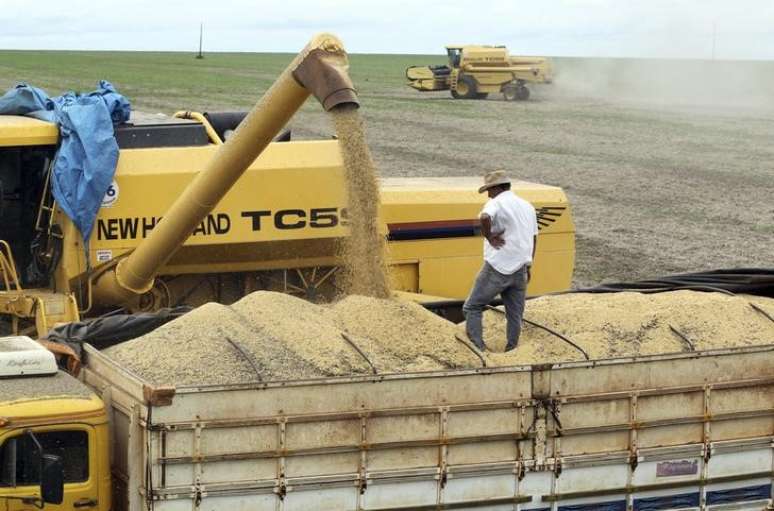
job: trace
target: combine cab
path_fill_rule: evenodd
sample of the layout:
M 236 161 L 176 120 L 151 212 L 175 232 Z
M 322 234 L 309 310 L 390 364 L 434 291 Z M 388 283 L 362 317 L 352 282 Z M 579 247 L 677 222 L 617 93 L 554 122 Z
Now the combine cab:
M 502 46 L 448 46 L 449 65 L 421 66 L 414 66 L 407 68 L 406 75 L 410 87 L 420 91 L 435 91 L 450 90 L 454 99 L 485 99 L 491 93 L 502 93 L 506 100 L 528 100 L 530 93 L 526 83 L 552 83 L 552 70 L 550 62 L 545 57 L 523 57 L 509 56 L 506 48 Z

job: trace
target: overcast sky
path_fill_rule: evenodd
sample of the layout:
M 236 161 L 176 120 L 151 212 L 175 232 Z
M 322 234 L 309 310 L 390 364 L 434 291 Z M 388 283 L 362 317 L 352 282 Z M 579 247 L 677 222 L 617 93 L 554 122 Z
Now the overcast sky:
M 435 0 L 276 0 L 101 0 L 0 0 L 0 49 L 156 50 L 169 51 L 196 51 L 200 21 L 204 23 L 204 51 L 294 52 L 301 48 L 314 32 L 329 31 L 340 36 L 351 53 L 443 53 L 444 44 L 506 44 L 513 53 L 526 55 L 711 58 L 715 27 L 716 58 L 739 59 L 774 59 L 774 0 Z

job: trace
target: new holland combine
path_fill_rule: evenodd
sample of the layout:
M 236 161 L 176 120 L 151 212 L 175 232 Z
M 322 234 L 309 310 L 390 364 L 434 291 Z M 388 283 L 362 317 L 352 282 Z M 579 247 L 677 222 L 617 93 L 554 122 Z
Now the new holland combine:
M 446 46 L 449 60 L 448 65 L 414 66 L 407 68 L 406 75 L 410 87 L 420 91 L 440 91 L 449 90 L 454 99 L 486 99 L 490 94 L 501 93 L 506 100 L 527 100 L 530 96 L 530 91 L 525 84 L 532 83 L 537 84 L 552 83 L 552 65 L 546 57 L 535 57 L 510 56 L 505 46 L 468 46 Z

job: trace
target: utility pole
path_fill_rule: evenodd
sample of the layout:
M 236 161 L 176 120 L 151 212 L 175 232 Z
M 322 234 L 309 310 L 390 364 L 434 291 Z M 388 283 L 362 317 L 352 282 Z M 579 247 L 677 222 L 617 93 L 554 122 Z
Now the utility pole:
M 203 23 L 201 23 L 200 26 L 200 34 L 199 47 L 199 51 L 196 57 L 196 59 L 202 59 L 204 58 L 202 52 L 203 32 Z

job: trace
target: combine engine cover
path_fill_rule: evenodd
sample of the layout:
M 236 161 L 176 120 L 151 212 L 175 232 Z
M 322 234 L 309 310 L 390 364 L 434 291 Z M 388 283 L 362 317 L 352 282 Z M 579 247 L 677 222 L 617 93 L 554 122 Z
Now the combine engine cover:
M 503 46 L 491 47 L 493 46 L 466 46 L 462 48 L 460 67 L 464 67 L 469 65 L 500 66 L 505 66 L 509 65 L 509 58 L 507 49 Z

